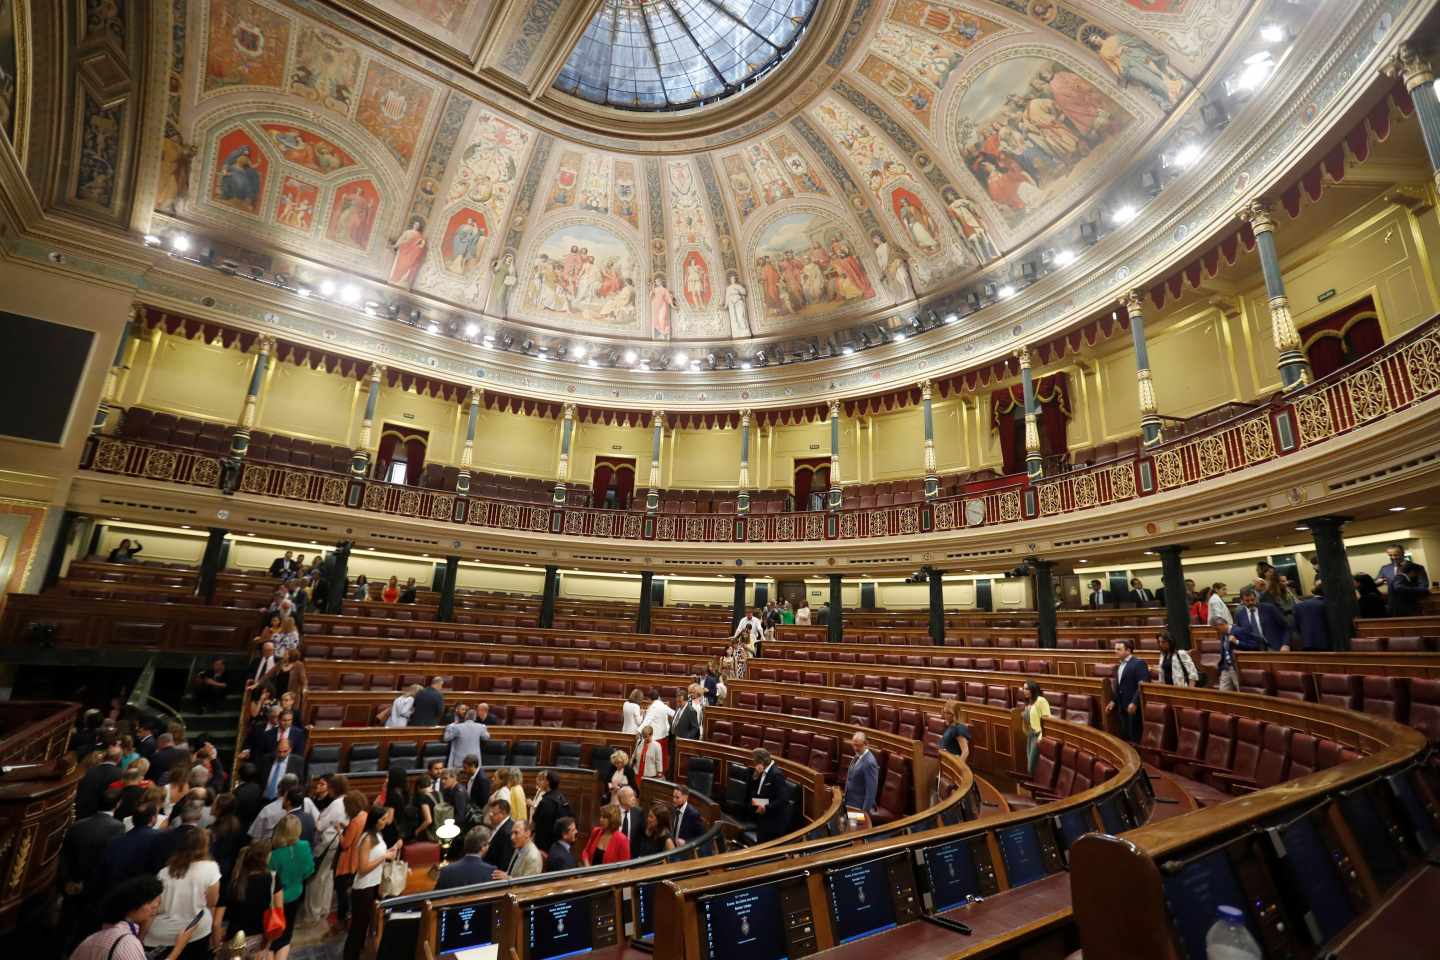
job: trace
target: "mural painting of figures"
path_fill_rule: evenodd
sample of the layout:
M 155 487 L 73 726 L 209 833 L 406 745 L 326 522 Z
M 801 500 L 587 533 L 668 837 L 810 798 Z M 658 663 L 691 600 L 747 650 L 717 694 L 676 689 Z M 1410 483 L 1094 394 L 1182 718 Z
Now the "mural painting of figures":
M 413 218 L 402 232 L 391 245 L 395 254 L 389 277 L 390 283 L 409 288 L 413 283 L 424 257 L 426 242 L 424 237 L 425 221 L 420 218 Z
M 562 153 L 556 169 L 554 182 L 546 208 L 547 211 L 572 204 L 579 181 L 579 172 L 582 161 L 579 152 L 567 150 Z
M 290 92 L 305 97 L 341 114 L 347 114 L 356 92 L 360 65 L 360 53 L 333 33 L 305 26 L 299 37 L 290 84 Z
M 18 65 L 14 0 L 0 0 L 0 135 L 14 138 L 13 121 L 17 101 Z
M 346 184 L 337 189 L 326 236 L 330 240 L 363 250 L 368 248 L 379 205 L 379 194 L 370 180 L 360 180 Z
M 1041 59 L 1024 57 L 998 63 L 981 74 L 963 94 L 956 115 L 964 119 L 960 128 L 960 152 L 969 169 L 1008 220 L 1017 221 L 1097 160 L 1109 141 L 1130 125 L 1134 117 L 1086 78 L 1060 64 Z
M 690 307 L 698 309 L 708 306 L 712 295 L 712 289 L 709 266 L 698 251 L 690 251 L 682 261 L 683 296 Z
M 876 296 L 872 282 L 856 251 L 837 223 L 824 216 L 808 213 L 785 214 L 766 227 L 756 240 L 755 276 L 759 279 L 762 306 L 769 316 L 806 317 L 823 314 L 836 306 L 865 300 Z
M 321 173 L 329 173 L 355 164 L 354 159 L 345 151 L 323 137 L 306 130 L 288 125 L 265 123 L 262 128 L 279 150 L 281 157 L 287 161 Z
M 382 141 L 403 166 L 409 166 L 428 111 L 432 90 L 417 80 L 372 60 L 366 72 L 363 90 L 355 118 L 362 127 Z
M 605 228 L 589 224 L 569 224 L 558 229 L 541 244 L 525 283 L 524 306 L 526 310 L 567 318 L 620 323 L 633 322 L 638 314 L 634 256 L 622 240 Z
M 999 257 L 1000 253 L 990 236 L 989 231 L 981 217 L 976 206 L 969 198 L 961 196 L 953 187 L 946 186 L 941 193 L 946 205 L 946 212 L 967 248 L 981 265 Z
M 275 219 L 278 223 L 302 231 L 309 232 L 313 226 L 318 194 L 318 187 L 287 176 L 282 183 Z
M 217 149 L 214 181 L 210 199 L 225 206 L 254 215 L 259 215 L 268 164 L 265 156 L 253 139 L 243 130 L 235 130 L 220 139 Z
M 629 222 L 633 226 L 638 226 L 638 212 L 635 200 L 636 193 L 635 182 L 635 168 L 633 162 L 616 160 L 614 170 L 614 203 L 612 209 L 614 214 Z
M 939 251 L 941 244 L 938 231 L 933 220 L 918 196 L 904 188 L 896 188 L 891 195 L 892 208 L 897 219 L 905 229 L 907 234 L 913 243 L 926 253 L 935 253 Z
M 492 114 L 483 113 L 474 128 L 472 140 L 463 151 L 460 167 L 450 185 L 449 201 L 466 200 L 471 203 L 488 205 L 498 215 L 505 211 L 517 177 L 519 159 L 531 135 Z
M 484 212 L 470 208 L 464 208 L 451 215 L 442 242 L 442 256 L 445 269 L 455 274 L 464 275 L 481 265 L 484 243 L 489 234 Z
M 289 19 L 248 0 L 211 0 L 209 12 L 209 31 L 207 39 L 205 88 L 211 90 L 233 86 L 255 86 L 280 87 L 284 81 L 284 68 L 291 28 Z
M 1133 84 L 1147 91 L 1166 112 L 1172 110 L 1189 86 L 1187 79 L 1169 65 L 1169 58 L 1146 42 L 1131 34 L 1117 32 L 1106 36 L 1101 30 L 1091 29 L 1082 36 L 1083 41 L 1115 75 L 1122 86 Z
M 397 5 L 420 16 L 445 30 L 453 30 L 460 21 L 465 10 L 471 4 L 471 0 L 397 0 Z

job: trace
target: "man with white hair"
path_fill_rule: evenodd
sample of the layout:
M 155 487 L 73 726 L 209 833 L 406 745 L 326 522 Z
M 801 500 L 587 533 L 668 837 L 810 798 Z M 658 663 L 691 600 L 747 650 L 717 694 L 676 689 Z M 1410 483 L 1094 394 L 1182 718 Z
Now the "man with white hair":
M 868 738 L 864 732 L 857 730 L 852 735 L 851 742 L 855 755 L 847 771 L 844 802 L 848 808 L 862 812 L 868 817 L 876 806 L 879 772 L 878 762 L 868 746 Z

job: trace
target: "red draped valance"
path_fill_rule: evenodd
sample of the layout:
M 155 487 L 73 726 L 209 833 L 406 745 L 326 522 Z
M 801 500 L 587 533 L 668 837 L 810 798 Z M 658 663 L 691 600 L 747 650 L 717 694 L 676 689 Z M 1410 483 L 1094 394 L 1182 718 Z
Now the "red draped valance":
M 1068 392 L 1068 376 L 1063 373 L 1055 373 L 1038 379 L 1035 383 L 1035 395 L 1038 406 L 1053 405 L 1068 418 L 1071 413 Z M 998 424 L 1001 418 L 1011 413 L 1015 407 L 1023 403 L 1023 383 L 1017 383 L 1007 387 L 991 392 L 992 425 Z

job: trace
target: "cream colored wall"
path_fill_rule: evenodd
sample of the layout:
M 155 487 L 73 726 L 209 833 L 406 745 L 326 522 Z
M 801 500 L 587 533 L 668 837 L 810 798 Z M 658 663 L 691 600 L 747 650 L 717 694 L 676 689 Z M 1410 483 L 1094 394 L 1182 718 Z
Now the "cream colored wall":
M 593 479 L 596 459 L 619 458 L 630 458 L 635 461 L 637 490 L 644 490 L 648 482 L 650 457 L 652 451 L 653 429 L 646 427 L 581 423 L 576 426 L 572 444 L 571 467 L 571 482 L 589 485 Z
M 868 481 L 882 481 L 913 478 L 924 474 L 924 430 L 922 409 L 918 405 L 870 418 L 868 461 L 870 469 L 864 479 Z
M 224 347 L 218 343 L 208 343 L 168 335 L 161 338 L 143 378 L 136 401 L 140 406 L 173 412 L 181 416 L 228 423 L 236 422 L 241 412 L 250 378 L 258 355 Z
M 673 488 L 700 488 L 737 489 L 740 453 L 740 429 L 726 429 L 704 430 L 676 430 L 670 449 L 670 459 L 665 471 L 666 485 Z
M 560 420 L 506 413 L 482 408 L 478 416 L 473 467 L 478 471 L 553 480 L 558 464 Z M 574 480 L 588 482 L 589 476 L 571 474 Z M 462 420 L 459 426 L 462 447 L 465 424 Z
M 462 562 L 457 569 L 457 586 L 463 589 L 528 594 L 538 597 L 544 593 L 544 571 L 539 569 L 502 568 Z
M 366 385 L 354 379 L 287 362 L 270 364 L 258 409 L 256 427 L 262 430 L 294 436 L 334 445 L 348 445 L 351 423 L 358 415 L 356 409 Z
M 139 562 L 199 564 L 205 549 L 207 534 L 203 531 L 169 530 L 142 525 L 106 523 L 101 527 L 96 556 L 104 559 L 124 539 L 141 543 L 144 549 L 136 558 Z
M 764 485 L 771 488 L 793 490 L 794 460 L 830 456 L 830 433 L 828 421 L 809 424 L 782 425 L 773 428 L 772 440 L 765 452 L 768 482 Z M 848 451 L 846 444 L 846 431 L 842 431 L 841 455 L 842 459 L 840 473 L 842 483 L 851 482 L 854 464 L 855 448 L 852 430 Z M 847 459 L 851 466 L 847 469 Z
M 442 398 L 421 395 L 411 390 L 403 390 L 397 385 L 392 387 L 382 382 L 377 400 L 373 426 L 371 452 L 377 452 L 387 422 L 402 430 L 423 430 L 428 432 L 427 462 L 453 463 L 457 429 L 457 418 L 462 408 L 462 404 Z M 464 407 L 465 412 L 468 417 L 468 407 Z

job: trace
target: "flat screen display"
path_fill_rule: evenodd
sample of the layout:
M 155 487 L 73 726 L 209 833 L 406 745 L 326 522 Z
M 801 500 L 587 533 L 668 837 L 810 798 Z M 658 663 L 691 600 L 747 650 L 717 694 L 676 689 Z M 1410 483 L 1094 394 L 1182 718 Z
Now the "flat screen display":
M 1428 854 L 1440 845 L 1440 837 L 1437 833 L 1434 819 L 1422 801 L 1417 789 L 1412 771 L 1408 770 L 1387 776 L 1387 781 L 1402 813 L 1421 851 Z
M 1216 919 L 1218 906 L 1225 905 L 1245 909 L 1245 899 L 1228 858 L 1223 850 L 1217 850 L 1189 862 L 1177 873 L 1164 879 L 1163 885 L 1168 911 L 1176 928 L 1184 955 L 1191 960 L 1206 960 L 1207 954 L 1205 941 L 1207 932 Z
M 1010 887 L 1018 887 L 1044 878 L 1047 874 L 1042 855 L 1037 831 L 1033 824 L 1022 824 L 998 830 L 997 835 Z
M 742 957 L 746 960 L 787 960 L 787 949 L 781 914 L 779 885 L 764 884 L 703 898 L 699 902 L 701 933 L 707 960 L 731 960 Z
M 1071 846 L 1081 837 L 1088 833 L 1096 832 L 1090 806 L 1084 808 L 1066 811 L 1059 816 L 1059 830 L 1067 849 Z
M 1369 788 L 1362 788 L 1339 796 L 1336 801 L 1344 819 L 1354 836 L 1378 887 L 1384 890 L 1398 880 L 1404 869 L 1404 864 L 1381 817 Z
M 979 895 L 978 877 L 969 840 L 957 840 L 924 848 L 922 854 L 932 893 L 932 907 L 935 913 L 942 912 L 964 904 L 968 897 Z
M 1298 890 L 1322 943 L 1336 936 L 1354 917 L 1353 909 L 1342 882 L 1338 868 L 1324 838 L 1311 817 L 1307 815 L 1277 831 L 1283 848 L 1283 861 L 1293 887 Z
M 593 949 L 593 937 L 591 921 L 592 904 L 588 895 L 534 904 L 527 908 L 526 924 L 527 956 L 530 960 L 550 960 L 586 953 Z
M 847 866 L 827 871 L 825 877 L 829 898 L 831 917 L 837 943 L 846 943 L 896 927 L 894 905 L 886 858 Z
M 1118 793 L 1109 795 L 1097 805 L 1105 831 L 1111 835 L 1118 835 L 1134 827 L 1133 819 L 1125 804 L 1122 796 Z
M 655 887 L 654 883 L 638 884 L 634 891 L 633 899 L 635 922 L 635 939 L 650 941 L 654 935 L 653 893 Z
M 437 954 L 443 956 L 493 942 L 492 904 L 487 902 L 456 905 L 437 909 Z

